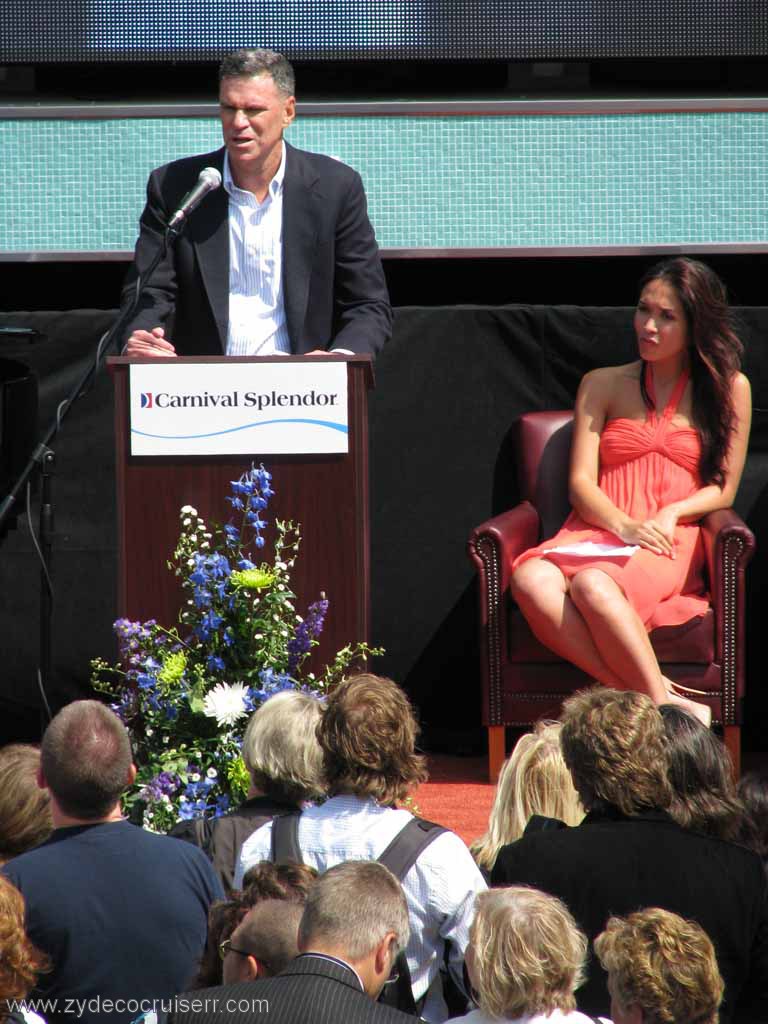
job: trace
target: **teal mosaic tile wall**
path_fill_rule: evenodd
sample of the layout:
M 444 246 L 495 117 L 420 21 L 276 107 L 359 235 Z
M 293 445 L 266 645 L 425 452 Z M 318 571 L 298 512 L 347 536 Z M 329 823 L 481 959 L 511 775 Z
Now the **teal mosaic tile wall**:
M 339 157 L 361 171 L 368 193 L 371 216 L 382 248 L 458 248 L 536 246 L 617 246 L 764 242 L 768 237 L 768 112 L 597 115 L 303 117 L 290 128 L 288 137 L 295 145 Z M 216 148 L 221 142 L 216 118 L 138 118 L 121 120 L 0 120 L 0 147 L 4 171 L 0 199 L 0 252 L 132 250 L 148 171 L 171 159 Z

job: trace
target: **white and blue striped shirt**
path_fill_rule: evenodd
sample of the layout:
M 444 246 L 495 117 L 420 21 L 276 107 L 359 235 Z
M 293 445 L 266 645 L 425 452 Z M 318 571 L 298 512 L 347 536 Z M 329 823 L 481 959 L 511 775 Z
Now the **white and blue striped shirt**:
M 411 976 L 414 999 L 418 1000 L 429 988 L 443 961 L 445 945 L 449 946 L 449 965 L 457 981 L 461 980 L 463 959 L 468 942 L 476 895 L 487 887 L 465 844 L 451 831 L 438 836 L 420 855 L 401 881 L 409 909 L 411 936 L 405 950 Z M 372 860 L 379 857 L 412 816 L 407 810 L 379 806 L 373 800 L 339 794 L 321 805 L 305 808 L 299 820 L 298 839 L 304 862 L 321 872 L 338 863 L 348 860 Z M 271 820 L 249 836 L 243 844 L 234 878 L 234 886 L 240 888 L 245 871 L 254 864 L 271 858 Z M 422 1010 L 422 1019 L 432 1022 L 444 1021 L 448 1015 L 441 992 L 431 991 Z
M 224 160 L 223 185 L 229 195 L 229 317 L 226 355 L 266 355 L 291 352 L 284 307 L 282 277 L 282 238 L 283 188 L 287 148 L 283 145 L 280 165 L 261 204 L 252 193 L 238 188 L 233 181 L 227 153 Z

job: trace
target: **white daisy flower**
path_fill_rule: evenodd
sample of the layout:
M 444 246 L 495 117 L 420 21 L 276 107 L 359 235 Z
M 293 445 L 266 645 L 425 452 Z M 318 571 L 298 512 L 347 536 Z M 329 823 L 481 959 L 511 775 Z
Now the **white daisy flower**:
M 220 727 L 233 726 L 237 720 L 247 714 L 245 703 L 248 687 L 241 683 L 231 684 L 219 683 L 204 697 L 204 712 L 207 717 L 215 718 Z

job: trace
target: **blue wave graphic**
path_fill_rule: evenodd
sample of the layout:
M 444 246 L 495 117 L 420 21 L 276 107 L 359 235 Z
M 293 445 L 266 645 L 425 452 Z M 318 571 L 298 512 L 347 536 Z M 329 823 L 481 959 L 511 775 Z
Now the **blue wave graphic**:
M 140 436 L 159 439 L 193 439 L 218 436 L 267 425 L 287 423 L 299 423 L 323 427 L 343 433 L 348 435 L 348 427 L 333 422 L 299 418 L 277 419 L 267 421 L 255 422 L 214 432 L 183 435 L 168 435 L 151 433 L 132 428 L 131 433 Z

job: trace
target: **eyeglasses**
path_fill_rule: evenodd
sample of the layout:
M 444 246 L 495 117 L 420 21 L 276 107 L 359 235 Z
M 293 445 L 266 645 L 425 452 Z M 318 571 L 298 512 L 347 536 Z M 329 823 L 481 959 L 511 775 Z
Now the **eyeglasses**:
M 233 941 L 229 938 L 221 942 L 218 947 L 219 954 L 222 961 L 226 958 L 227 953 L 233 952 L 244 957 L 247 957 L 253 955 L 245 951 L 238 949 L 232 946 L 231 942 Z

